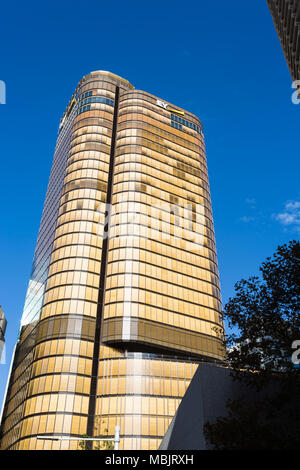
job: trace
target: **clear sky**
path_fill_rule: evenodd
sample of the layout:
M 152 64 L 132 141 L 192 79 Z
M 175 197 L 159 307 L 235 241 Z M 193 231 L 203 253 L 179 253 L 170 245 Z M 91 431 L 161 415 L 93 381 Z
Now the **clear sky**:
M 189 110 L 201 118 L 204 126 L 223 298 L 224 304 L 233 293 L 234 282 L 258 273 L 258 267 L 265 258 L 273 253 L 278 245 L 300 236 L 299 146 L 299 120 L 300 106 L 292 103 L 292 80 L 265 0 L 240 1 L 166 0 L 114 2 L 89 0 L 84 2 L 56 1 L 29 2 L 5 2 L 1 8 L 1 58 L 0 79 L 6 83 L 7 103 L 0 106 L 1 197 L 0 242 L 1 263 L 0 278 L 0 302 L 8 319 L 7 340 L 7 364 L 17 337 L 56 139 L 59 120 L 79 80 L 92 70 L 108 70 L 129 80 L 133 85 Z M 7 365 L 0 365 L 0 404 L 9 369 Z

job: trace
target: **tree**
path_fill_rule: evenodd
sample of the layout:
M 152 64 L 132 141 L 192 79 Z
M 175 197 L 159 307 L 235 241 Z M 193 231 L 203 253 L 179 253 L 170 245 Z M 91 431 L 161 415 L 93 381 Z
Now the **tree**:
M 94 441 L 92 444 L 92 441 L 87 441 L 83 439 L 83 440 L 79 441 L 78 446 L 80 450 L 113 450 L 114 448 L 114 444 L 113 440 L 105 441 Z M 96 437 L 97 437 L 100 431 L 98 429 L 100 425 L 99 421 L 100 420 L 96 418 L 94 428 Z M 105 428 L 104 431 L 106 434 L 105 439 L 107 438 L 108 432 L 108 428 Z M 87 438 L 91 436 L 86 435 L 82 435 L 81 438 Z
M 228 322 L 231 332 L 227 338 L 227 363 L 231 367 L 234 379 L 244 381 L 251 390 L 251 402 L 244 398 L 228 402 L 228 415 L 219 419 L 214 423 L 205 423 L 204 432 L 206 437 L 216 449 L 283 448 L 294 448 L 300 445 L 299 429 L 300 411 L 298 406 L 300 369 L 291 361 L 294 341 L 300 341 L 300 242 L 294 240 L 286 244 L 278 247 L 273 256 L 266 259 L 260 268 L 261 276 L 256 276 L 238 282 L 235 286 L 235 296 L 229 300 L 224 309 L 224 317 Z M 276 392 L 265 398 L 261 392 L 276 383 Z

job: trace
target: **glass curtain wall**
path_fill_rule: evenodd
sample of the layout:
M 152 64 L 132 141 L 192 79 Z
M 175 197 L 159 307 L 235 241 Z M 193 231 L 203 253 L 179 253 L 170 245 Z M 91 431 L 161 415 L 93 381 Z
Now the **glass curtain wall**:
M 22 320 L 19 339 L 10 379 L 1 428 L 1 448 L 14 450 L 31 449 L 78 449 L 82 435 L 113 437 L 116 424 L 120 426 L 120 449 L 157 449 L 194 374 L 199 361 L 222 361 L 224 357 L 224 330 L 213 223 L 202 124 L 196 116 L 148 93 L 134 89 L 128 81 L 108 72 L 98 71 L 85 76 L 77 87 L 62 117 Z M 37 439 L 49 435 L 78 437 L 78 441 Z

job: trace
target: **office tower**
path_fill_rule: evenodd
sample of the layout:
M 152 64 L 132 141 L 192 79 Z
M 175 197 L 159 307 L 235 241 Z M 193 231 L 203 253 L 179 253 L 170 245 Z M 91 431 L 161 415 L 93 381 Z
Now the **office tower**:
M 2 360 L 3 361 L 4 350 L 5 344 L 5 334 L 7 323 L 4 313 L 1 306 L 0 307 L 0 364 Z
M 115 425 L 120 426 L 120 449 L 157 449 L 200 361 L 222 361 L 224 357 L 223 325 L 217 262 L 202 125 L 196 116 L 150 94 L 136 89 L 126 80 L 108 72 L 96 71 L 84 77 L 78 85 L 61 120 L 54 157 L 22 320 L 19 340 L 12 369 L 2 424 L 2 449 L 76 449 L 79 441 L 41 439 L 40 436 L 80 437 L 84 435 L 113 438 Z
M 299 0 L 267 0 L 270 11 L 273 17 L 274 22 L 286 60 L 288 64 L 293 81 L 300 80 L 300 4 Z

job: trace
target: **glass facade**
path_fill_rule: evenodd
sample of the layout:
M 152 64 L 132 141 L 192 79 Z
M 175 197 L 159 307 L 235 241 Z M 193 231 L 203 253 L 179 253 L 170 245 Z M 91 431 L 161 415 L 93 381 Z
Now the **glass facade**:
M 202 124 L 196 116 L 148 93 L 137 90 L 127 81 L 111 73 L 100 71 L 85 76 L 78 85 L 62 118 L 54 158 L 21 325 L 1 426 L 1 449 L 77 449 L 82 435 L 113 437 L 115 425 L 120 425 L 120 449 L 157 449 L 200 361 L 222 361 L 224 357 L 224 333 L 218 271 Z M 79 441 L 36 439 L 42 435 L 60 435 L 78 437 Z

